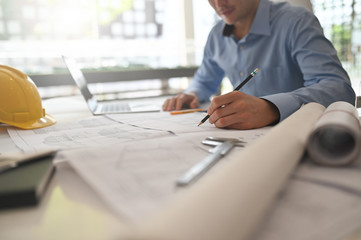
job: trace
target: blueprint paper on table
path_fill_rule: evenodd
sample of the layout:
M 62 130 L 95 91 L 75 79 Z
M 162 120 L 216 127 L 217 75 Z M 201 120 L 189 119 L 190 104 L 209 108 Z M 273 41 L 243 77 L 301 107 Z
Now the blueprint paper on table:
M 176 180 L 190 168 L 208 155 L 210 147 L 202 145 L 201 141 L 209 136 L 224 137 L 220 132 L 214 132 L 208 133 L 199 132 L 190 134 L 182 134 L 178 136 L 169 136 L 150 140 L 148 139 L 107 146 L 100 148 L 78 149 L 63 151 L 58 156 L 58 160 L 66 160 L 86 181 L 111 208 L 122 218 L 132 222 L 136 222 L 147 217 L 158 210 L 176 194 L 183 189 L 176 188 Z M 267 129 L 260 129 L 252 131 L 235 131 L 227 134 L 227 137 L 241 138 L 250 144 L 264 134 Z M 218 169 L 218 167 L 225 163 L 229 157 L 242 151 L 243 147 L 235 147 L 227 156 L 223 158 L 212 168 L 205 174 L 211 174 Z
M 92 117 L 79 120 L 75 122 L 62 123 L 56 124 L 50 127 L 31 130 L 23 130 L 11 127 L 7 129 L 11 138 L 17 146 L 25 152 L 32 151 L 37 151 L 48 148 L 58 150 L 91 146 L 107 145 L 112 143 L 129 141 L 151 137 L 155 137 L 169 135 L 168 132 L 149 129 L 147 131 L 143 131 L 143 129 L 116 122 L 106 117 L 101 116 L 99 117 Z
M 23 130 L 12 127 L 8 127 L 8 132 L 11 138 L 17 146 L 25 152 L 33 151 L 37 151 L 50 148 L 58 150 L 94 146 L 98 146 L 144 139 L 156 138 L 166 136 L 175 136 L 186 133 L 190 134 L 198 132 L 222 132 L 227 135 L 231 130 L 224 132 L 224 130 L 216 128 L 212 125 L 208 123 L 198 127 L 196 126 L 205 113 L 196 113 L 172 116 L 166 111 L 161 113 L 117 114 L 105 116 L 96 116 L 65 123 L 58 123 L 50 127 L 31 130 Z

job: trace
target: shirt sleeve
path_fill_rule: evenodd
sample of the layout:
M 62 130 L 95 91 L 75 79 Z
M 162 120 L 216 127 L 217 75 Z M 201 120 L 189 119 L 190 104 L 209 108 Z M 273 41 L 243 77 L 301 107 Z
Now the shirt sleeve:
M 288 92 L 275 94 L 261 97 L 276 105 L 280 113 L 280 121 L 286 118 L 301 107 L 304 104 L 311 102 L 318 102 L 326 107 L 336 101 L 345 101 L 355 105 L 355 94 L 351 86 L 347 72 L 343 68 L 337 56 L 337 53 L 331 42 L 327 40 L 317 19 L 312 13 L 307 13 L 297 17 L 300 18 L 292 24 L 289 24 L 287 30 L 290 32 L 288 42 L 286 42 L 286 46 L 289 50 L 290 57 L 298 66 L 303 75 L 304 81 L 304 87 Z
M 222 80 L 225 75 L 225 73 L 218 65 L 213 59 L 214 51 L 215 47 L 214 42 L 212 38 L 215 37 L 215 33 L 214 28 L 209 34 L 207 42 L 205 46 L 203 59 L 201 64 L 194 76 L 191 82 L 189 87 L 184 92 L 195 92 L 198 97 L 200 102 L 209 101 L 209 98 L 218 91 L 220 85 Z

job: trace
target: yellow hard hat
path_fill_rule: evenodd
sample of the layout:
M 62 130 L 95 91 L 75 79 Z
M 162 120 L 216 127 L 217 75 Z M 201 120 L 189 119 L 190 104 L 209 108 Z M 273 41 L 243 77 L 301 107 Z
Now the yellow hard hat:
M 8 66 L 0 65 L 0 122 L 18 127 L 24 129 L 33 129 L 40 128 L 52 125 L 56 123 L 55 118 L 45 113 L 45 109 L 43 108 L 40 96 L 36 86 L 32 80 L 24 73 L 18 70 Z

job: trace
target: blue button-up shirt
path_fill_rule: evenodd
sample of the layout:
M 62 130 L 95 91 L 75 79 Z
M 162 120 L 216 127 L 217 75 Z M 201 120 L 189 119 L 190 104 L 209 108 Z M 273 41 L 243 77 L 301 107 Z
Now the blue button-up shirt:
M 322 28 L 314 15 L 304 8 L 292 6 L 288 3 L 274 3 L 267 0 L 261 0 L 250 32 L 239 41 L 231 34 L 226 33 L 232 27 L 221 21 L 214 26 L 210 33 L 205 47 L 203 61 L 186 92 L 192 91 L 196 93 L 200 101 L 208 101 L 211 95 L 216 93 L 223 78 L 227 76 L 235 88 L 240 83 L 256 68 L 260 68 L 259 73 L 243 87 L 239 90 L 247 94 L 263 98 L 276 105 L 280 113 L 280 120 L 284 119 L 308 102 L 318 102 L 326 107 L 336 101 L 345 101 L 355 105 L 355 94 L 351 86 L 348 75 L 341 65 L 333 45 L 325 38 Z

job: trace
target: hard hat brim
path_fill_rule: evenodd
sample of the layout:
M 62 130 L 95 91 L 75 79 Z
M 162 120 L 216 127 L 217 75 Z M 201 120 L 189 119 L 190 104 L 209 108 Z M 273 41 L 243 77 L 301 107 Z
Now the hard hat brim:
M 45 114 L 45 116 L 38 119 L 32 121 L 22 122 L 11 122 L 1 121 L 6 124 L 7 124 L 23 129 L 27 130 L 41 128 L 45 127 L 50 126 L 56 123 L 56 119 L 50 115 L 49 114 Z

